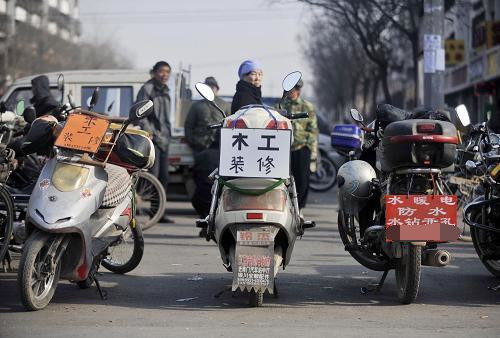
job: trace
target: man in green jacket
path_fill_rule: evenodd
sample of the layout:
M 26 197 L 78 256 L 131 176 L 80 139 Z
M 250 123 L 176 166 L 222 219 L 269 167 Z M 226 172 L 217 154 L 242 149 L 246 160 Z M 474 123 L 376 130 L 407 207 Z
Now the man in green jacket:
M 316 170 L 316 164 L 318 148 L 318 131 L 317 120 L 314 106 L 309 102 L 300 97 L 303 82 L 301 79 L 296 86 L 291 91 L 283 106 L 290 113 L 296 114 L 301 113 L 307 113 L 309 117 L 307 118 L 292 120 L 293 132 L 294 139 L 291 150 L 291 170 L 294 177 L 298 196 L 298 204 L 300 209 L 304 208 L 306 204 L 307 198 L 310 174 Z
M 207 126 L 220 123 L 224 118 L 221 112 L 216 109 L 209 101 L 204 99 L 194 103 L 191 107 L 187 115 L 184 126 L 185 136 L 188 144 L 195 154 L 209 148 L 214 141 L 218 134 L 218 129 L 208 129 Z M 214 102 L 228 115 L 230 115 L 230 104 L 217 96 L 219 89 L 218 83 L 214 77 L 207 77 L 204 83 L 211 87 L 216 96 Z

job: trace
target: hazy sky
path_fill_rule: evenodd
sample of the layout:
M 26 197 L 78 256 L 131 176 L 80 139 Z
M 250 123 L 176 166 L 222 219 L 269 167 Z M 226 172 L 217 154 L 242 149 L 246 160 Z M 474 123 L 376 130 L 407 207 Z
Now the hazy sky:
M 103 40 L 111 39 L 121 47 L 120 52 L 127 54 L 137 68 L 151 68 L 155 62 L 162 59 L 170 63 L 174 70 L 179 68 L 180 63 L 186 69 L 190 64 L 192 68 L 191 84 L 203 80 L 207 76 L 215 76 L 221 88 L 221 94 L 233 95 L 238 80 L 237 71 L 239 64 L 245 59 L 257 59 L 262 63 L 264 72 L 262 92 L 264 96 L 281 96 L 281 80 L 288 73 L 295 70 L 301 70 L 306 83 L 305 92 L 311 94 L 307 84 L 312 79 L 301 49 L 304 43 L 299 42 L 299 35 L 306 36 L 307 24 L 311 19 L 309 8 L 290 0 L 131 0 L 80 0 L 80 11 L 83 39 L 87 40 L 96 36 Z

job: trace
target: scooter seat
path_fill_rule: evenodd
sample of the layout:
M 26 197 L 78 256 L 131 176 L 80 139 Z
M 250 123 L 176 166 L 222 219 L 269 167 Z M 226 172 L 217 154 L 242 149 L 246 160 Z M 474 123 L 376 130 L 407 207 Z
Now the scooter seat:
M 105 170 L 108 175 L 108 182 L 101 206 L 103 208 L 111 208 L 115 207 L 120 203 L 121 203 L 126 196 L 130 192 L 131 186 L 131 178 L 126 169 L 116 165 L 106 164 Z

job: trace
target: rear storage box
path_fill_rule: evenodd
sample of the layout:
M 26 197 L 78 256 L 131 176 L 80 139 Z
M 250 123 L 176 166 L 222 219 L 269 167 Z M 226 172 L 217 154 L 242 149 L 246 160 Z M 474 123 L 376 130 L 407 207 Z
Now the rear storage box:
M 355 125 L 351 124 L 342 124 L 334 126 L 333 130 L 331 134 L 331 142 L 332 146 L 345 149 L 358 149 L 361 147 L 362 137 L 362 132 L 360 128 Z
M 447 168 L 453 165 L 455 159 L 457 139 L 457 134 L 455 126 L 449 122 L 425 119 L 415 119 L 394 122 L 389 124 L 384 131 L 384 137 L 382 142 L 383 148 L 383 155 L 381 159 L 381 166 L 383 171 L 390 171 L 394 169 L 409 168 Z

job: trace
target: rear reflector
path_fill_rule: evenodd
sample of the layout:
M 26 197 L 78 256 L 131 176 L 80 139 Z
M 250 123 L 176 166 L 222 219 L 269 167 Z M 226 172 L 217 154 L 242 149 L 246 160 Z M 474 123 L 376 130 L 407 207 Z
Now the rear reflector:
M 417 125 L 417 132 L 420 133 L 426 133 L 433 132 L 436 128 L 436 124 L 432 123 L 424 123 L 426 124 L 421 124 Z
M 267 124 L 266 129 L 289 129 L 288 127 L 288 123 L 285 121 L 280 121 L 272 120 Z
M 246 215 L 247 219 L 257 219 L 262 220 L 263 218 L 263 213 L 247 213 Z
M 236 122 L 234 126 L 234 120 L 228 120 L 226 126 L 226 127 L 230 128 L 245 129 L 247 128 L 245 121 L 240 118 Z

